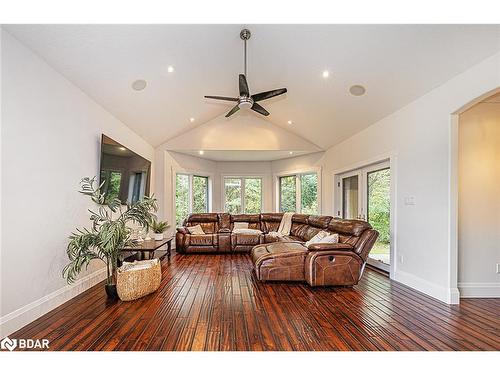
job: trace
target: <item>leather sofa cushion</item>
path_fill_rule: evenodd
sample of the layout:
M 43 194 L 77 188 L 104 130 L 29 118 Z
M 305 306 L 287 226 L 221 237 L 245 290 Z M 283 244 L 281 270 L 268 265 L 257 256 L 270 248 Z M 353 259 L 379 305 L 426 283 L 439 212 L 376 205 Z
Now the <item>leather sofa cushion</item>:
M 288 236 L 284 236 L 278 237 L 278 242 L 298 242 L 300 243 L 304 242 L 301 238 L 296 236 L 290 235 Z
M 317 228 L 325 229 L 329 226 L 328 225 L 332 218 L 331 216 L 330 216 L 329 216 L 309 215 L 307 223 L 310 225 Z
M 283 216 L 283 213 L 266 213 L 260 215 L 261 225 L 261 229 L 263 233 L 265 233 L 274 232 L 278 230 L 281 220 Z
M 260 215 L 261 214 L 242 214 L 238 215 L 231 215 L 231 229 L 233 229 L 235 221 L 236 222 L 243 222 L 248 223 L 248 228 L 250 229 L 254 229 L 261 230 Z
M 288 243 L 277 242 L 269 244 L 264 244 L 257 246 L 253 248 L 251 254 L 252 262 L 257 266 L 263 262 L 268 259 L 279 257 L 284 257 L 296 255 L 299 253 L 302 254 L 307 254 L 308 250 L 303 244 L 295 242 L 296 243 Z
M 219 228 L 219 215 L 216 213 L 203 213 L 201 214 L 191 214 L 185 222 L 184 226 L 195 226 L 199 224 L 202 228 L 204 232 L 208 234 L 217 232 Z
M 330 232 L 342 234 L 348 236 L 354 236 L 359 237 L 365 230 L 373 228 L 368 222 L 360 220 L 348 220 L 336 218 L 332 218 L 328 226 L 328 229 Z
M 216 241 L 214 241 L 214 238 L 216 238 L 216 235 L 208 234 L 204 234 L 206 235 L 190 235 L 189 242 L 190 245 L 195 246 L 212 246 L 216 245 Z
M 239 245 L 257 245 L 262 242 L 260 241 L 261 234 L 248 234 L 236 233 L 232 233 L 231 236 L 231 242 L 233 247 Z
M 307 224 L 307 220 L 309 216 L 310 215 L 304 214 L 294 214 L 292 218 L 292 223 L 294 223 Z
M 217 213 L 202 213 L 200 214 L 191 214 L 188 219 L 188 222 L 218 222 L 219 218 Z

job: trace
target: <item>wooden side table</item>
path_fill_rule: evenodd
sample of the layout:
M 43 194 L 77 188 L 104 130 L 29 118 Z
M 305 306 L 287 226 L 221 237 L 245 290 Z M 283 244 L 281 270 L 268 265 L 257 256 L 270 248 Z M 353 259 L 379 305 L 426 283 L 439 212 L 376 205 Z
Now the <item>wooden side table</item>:
M 122 251 L 135 252 L 139 253 L 142 259 L 153 259 L 155 252 L 163 246 L 167 244 L 167 249 L 166 254 L 163 255 L 158 259 L 163 260 L 166 255 L 170 260 L 171 252 L 171 243 L 174 237 L 169 237 L 162 240 L 146 240 L 142 242 L 138 243 L 134 246 L 126 247 L 122 249 Z M 146 253 L 148 256 L 147 258 L 145 257 Z

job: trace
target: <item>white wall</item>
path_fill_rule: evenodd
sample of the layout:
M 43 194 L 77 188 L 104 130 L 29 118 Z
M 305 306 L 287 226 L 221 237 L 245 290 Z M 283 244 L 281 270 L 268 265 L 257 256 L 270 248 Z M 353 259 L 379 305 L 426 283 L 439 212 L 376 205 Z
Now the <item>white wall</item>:
M 296 168 L 305 168 L 309 165 L 322 168 L 322 203 L 323 213 L 333 215 L 334 196 L 333 171 L 348 170 L 395 154 L 392 174 L 395 181 L 395 226 L 397 235 L 395 239 L 396 258 L 395 279 L 446 302 L 458 303 L 456 272 L 456 252 L 453 236 L 454 185 L 449 182 L 453 179 L 455 162 L 453 155 L 455 150 L 452 115 L 463 106 L 488 92 L 500 87 L 500 54 L 496 54 L 459 75 L 347 140 L 331 148 L 324 153 L 272 162 L 272 170 L 290 170 Z M 417 204 L 406 206 L 403 202 L 407 196 L 414 196 Z M 402 254 L 404 263 L 399 260 Z
M 500 112 L 500 102 L 494 103 L 479 103 L 460 115 L 459 130 L 459 200 L 458 277 L 459 287 L 462 297 L 500 297 L 500 274 L 496 274 L 496 264 L 500 262 Z
M 28 323 L 101 279 L 105 273 L 98 271 L 102 266 L 98 263 L 91 266 L 88 273 L 89 277 L 85 277 L 72 288 L 68 287 L 60 274 L 67 261 L 65 250 L 68 236 L 76 227 L 89 226 L 88 213 L 89 199 L 77 193 L 81 177 L 98 175 L 101 132 L 106 134 L 149 160 L 153 160 L 155 150 L 140 137 L 94 102 L 80 90 L 2 29 L 2 83 L 2 186 L 1 293 L 0 320 L 2 337 Z

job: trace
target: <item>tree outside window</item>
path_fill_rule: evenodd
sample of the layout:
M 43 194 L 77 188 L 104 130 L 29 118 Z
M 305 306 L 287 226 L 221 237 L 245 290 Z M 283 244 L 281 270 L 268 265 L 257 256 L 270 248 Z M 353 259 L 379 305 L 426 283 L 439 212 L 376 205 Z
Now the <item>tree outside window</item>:
M 318 177 L 317 173 L 305 173 L 279 177 L 279 208 L 280 212 L 298 212 L 306 214 L 318 214 Z
M 260 213 L 262 208 L 262 179 L 254 177 L 226 177 L 224 180 L 224 206 L 225 212 L 233 214 L 241 214 L 239 213 L 253 214 Z
M 209 181 L 208 177 L 195 175 L 178 173 L 176 176 L 175 197 L 175 205 L 176 225 L 180 226 L 190 213 L 205 213 L 209 211 Z

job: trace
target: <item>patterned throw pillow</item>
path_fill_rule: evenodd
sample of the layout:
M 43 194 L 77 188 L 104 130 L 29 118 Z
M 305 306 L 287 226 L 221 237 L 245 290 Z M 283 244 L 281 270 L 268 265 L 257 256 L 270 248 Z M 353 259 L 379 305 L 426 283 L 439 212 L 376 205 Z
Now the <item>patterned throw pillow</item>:
M 194 226 L 188 227 L 186 227 L 190 234 L 195 235 L 204 235 L 205 233 L 202 228 L 199 224 Z

